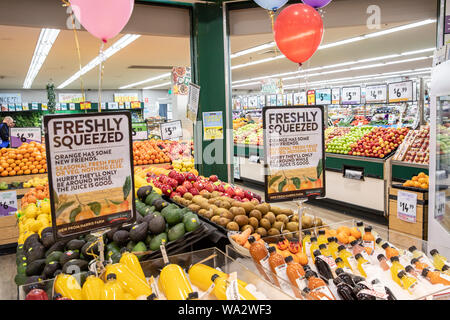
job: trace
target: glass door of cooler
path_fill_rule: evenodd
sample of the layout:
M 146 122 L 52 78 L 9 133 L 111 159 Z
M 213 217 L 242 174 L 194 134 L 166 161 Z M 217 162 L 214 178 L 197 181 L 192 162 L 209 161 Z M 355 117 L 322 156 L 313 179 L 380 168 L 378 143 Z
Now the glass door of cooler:
M 450 141 L 450 81 L 447 79 L 450 74 L 450 60 L 435 67 L 432 74 L 430 115 L 431 123 L 430 156 L 429 212 L 428 219 L 428 240 L 435 243 L 450 243 Z M 450 257 L 450 252 L 446 252 L 446 256 Z

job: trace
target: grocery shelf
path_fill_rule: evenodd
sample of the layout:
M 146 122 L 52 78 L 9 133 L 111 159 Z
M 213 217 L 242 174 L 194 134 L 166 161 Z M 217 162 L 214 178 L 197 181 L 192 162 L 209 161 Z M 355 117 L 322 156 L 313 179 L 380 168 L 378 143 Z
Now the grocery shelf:
M 417 175 L 421 172 L 423 172 L 428 175 L 429 173 L 429 165 L 413 163 L 405 162 L 404 161 L 392 160 L 391 164 L 392 168 L 391 170 L 392 174 L 392 181 L 396 181 L 401 182 L 408 180 Z
M 241 157 L 248 157 L 251 155 L 256 155 L 261 157 L 264 156 L 264 147 L 262 146 L 253 145 L 239 144 L 234 144 L 234 156 Z
M 348 166 L 359 167 L 364 169 L 364 177 L 370 177 L 380 179 L 384 179 L 384 164 L 387 158 L 381 159 L 355 156 L 339 154 L 326 153 L 326 159 L 325 163 L 326 169 L 339 172 L 343 172 L 344 166 Z

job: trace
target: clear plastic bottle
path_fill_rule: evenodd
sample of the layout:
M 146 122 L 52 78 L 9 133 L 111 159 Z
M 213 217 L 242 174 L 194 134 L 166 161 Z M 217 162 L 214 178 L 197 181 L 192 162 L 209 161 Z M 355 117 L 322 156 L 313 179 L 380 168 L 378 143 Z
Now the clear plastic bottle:
M 411 295 L 416 294 L 418 281 L 412 277 L 408 276 L 407 275 L 405 270 L 401 270 L 397 275 L 400 280 L 401 283 L 403 288 L 408 291 Z
M 356 286 L 355 285 L 355 283 L 353 280 L 352 273 L 345 272 L 344 269 L 340 268 L 338 268 L 337 270 L 336 268 L 336 273 L 337 277 L 341 278 L 343 281 L 352 287 Z
M 377 257 L 378 260 L 381 268 L 382 268 L 383 271 L 388 271 L 392 265 L 389 260 L 387 260 L 385 256 L 383 254 L 379 254 Z
M 382 246 L 382 248 L 383 250 L 384 248 L 387 259 L 389 259 L 394 256 L 399 256 L 399 252 L 395 249 L 390 246 L 389 245 L 388 243 L 384 243 Z
M 405 270 L 403 266 L 400 264 L 398 255 L 390 258 L 390 260 L 392 265 L 390 269 L 391 271 L 391 276 L 394 281 L 400 286 L 402 286 L 402 284 L 399 278 L 398 277 L 398 273 L 403 270 L 403 271 Z
M 311 237 L 310 240 L 311 240 L 310 251 L 310 256 L 313 260 L 313 262 L 315 262 L 315 258 L 313 252 L 317 250 L 319 250 L 319 246 L 316 237 Z
M 308 282 L 308 288 L 315 293 L 323 295 L 323 298 L 330 300 L 336 300 L 335 296 L 332 293 L 324 281 L 325 280 L 319 279 L 321 278 L 316 277 L 312 271 L 307 271 L 309 272 L 306 272 L 305 276 Z
M 227 294 L 226 293 L 228 284 L 226 279 L 224 279 L 217 274 L 214 274 L 211 278 L 211 280 L 215 285 L 213 289 L 214 294 L 218 300 L 228 300 Z M 248 290 L 243 287 L 238 283 L 238 290 L 239 300 L 257 300 Z
M 335 260 L 336 265 L 337 267 L 335 273 L 339 268 L 342 269 L 344 272 L 349 273 L 353 273 L 351 269 L 347 267 L 347 266 L 344 262 L 342 258 L 338 257 Z
M 423 270 L 423 269 L 432 267 L 432 266 L 422 262 L 417 258 L 413 258 L 412 260 L 411 258 L 411 263 L 415 268 L 415 269 L 419 270 Z
M 80 285 L 74 276 L 62 273 L 57 271 L 57 273 L 54 282 L 54 289 L 55 293 L 59 293 L 64 297 L 73 300 L 82 300 L 82 291 Z
M 368 276 L 368 268 L 370 265 L 369 261 L 365 259 L 364 258 L 360 253 L 359 253 L 355 255 L 356 260 L 358 264 L 357 268 L 359 272 L 362 276 L 367 278 Z
M 355 272 L 357 267 L 357 263 L 353 255 L 348 251 L 344 245 L 340 245 L 338 248 L 338 255 L 344 262 L 345 266 L 354 272 Z
M 442 284 L 447 286 L 450 285 L 450 279 L 441 274 L 437 271 L 432 271 L 426 268 L 422 270 L 422 276 L 429 280 L 432 284 Z
M 441 271 L 445 265 L 450 267 L 450 265 L 446 258 L 443 255 L 439 254 L 438 250 L 436 249 L 434 249 L 430 251 L 430 253 L 433 258 L 433 264 L 435 268 Z
M 319 249 L 322 254 L 323 255 L 327 257 L 332 257 L 331 253 L 327 247 L 327 245 L 325 244 L 320 244 L 319 247 Z
M 338 249 L 339 245 L 337 242 L 337 238 L 335 237 L 330 237 L 326 240 L 328 240 L 328 249 L 331 254 L 334 260 L 335 259 L 338 257 Z
M 191 266 L 188 271 L 189 279 L 192 284 L 198 288 L 203 291 L 207 291 L 212 284 L 211 277 L 215 274 L 217 274 L 221 277 L 226 280 L 228 279 L 229 275 L 211 267 L 204 264 L 197 263 Z M 238 279 L 238 283 L 245 288 L 248 284 Z
M 368 260 L 370 259 L 365 247 L 359 244 L 358 240 L 355 240 L 350 243 L 350 244 L 352 248 L 352 252 L 355 257 L 357 254 L 361 254 L 362 255 L 364 259 Z
M 325 258 L 319 250 L 317 250 L 313 253 L 315 257 L 314 263 L 320 275 L 329 280 L 329 279 L 333 279 L 333 275 L 332 270 L 328 263 L 326 262 L 324 258 Z
M 90 270 L 87 274 L 87 277 L 82 287 L 82 296 L 84 300 L 100 300 L 101 294 L 104 284 L 105 283 L 92 272 Z
M 121 257 L 119 261 L 122 264 L 126 265 L 134 274 L 140 278 L 143 282 L 148 283 L 145 276 L 140 263 L 138 259 L 135 254 L 131 253 L 124 248 L 123 248 Z
M 353 288 L 338 277 L 332 280 L 337 289 L 337 292 L 339 296 L 342 300 L 357 300 L 357 298 L 353 291 Z
M 125 300 L 124 291 L 123 289 L 116 279 L 116 275 L 113 273 L 111 273 L 107 275 L 107 280 L 103 287 L 103 290 L 101 291 L 100 298 L 102 300 Z
M 326 234 L 325 230 L 321 229 L 318 233 L 317 242 L 319 246 L 322 244 L 328 244 L 328 242 L 327 238 L 325 234 Z
M 140 277 L 130 270 L 130 269 L 127 265 L 120 263 L 115 263 L 117 264 L 108 265 L 106 269 L 106 278 L 109 274 L 113 273 L 115 274 L 117 281 L 122 287 L 124 291 L 129 293 L 133 296 L 137 298 L 141 296 L 147 297 L 152 294 L 151 288 L 148 282 Z
M 307 230 L 303 232 L 304 234 L 304 236 L 302 240 L 302 252 L 308 256 L 309 257 L 311 256 L 310 252 L 311 240 L 311 232 L 308 230 Z
M 364 234 L 364 222 L 362 221 L 358 221 L 356 224 L 358 230 L 360 231 L 362 237 Z
M 303 268 L 300 264 L 293 261 L 293 257 L 288 255 L 285 259 L 286 265 L 287 263 L 286 273 L 289 280 L 293 289 L 294 294 L 297 298 L 301 298 L 302 297 L 301 292 L 306 286 L 305 276 L 305 272 Z
M 269 262 L 269 255 L 268 251 L 266 247 L 263 243 L 259 242 L 251 235 L 248 239 L 250 246 L 249 251 L 257 268 L 259 272 L 267 281 L 272 282 L 267 273 L 270 269 Z
M 369 249 L 368 251 L 366 248 L 366 250 L 369 255 L 373 254 L 375 247 L 375 238 L 373 234 L 372 233 L 372 227 L 368 226 L 367 225 L 364 229 L 364 235 L 362 236 L 363 244 L 364 247 Z
M 167 264 L 162 270 L 159 277 L 159 283 L 162 290 L 168 301 L 169 300 L 188 300 L 189 296 L 193 291 L 193 290 L 184 270 L 177 264 Z

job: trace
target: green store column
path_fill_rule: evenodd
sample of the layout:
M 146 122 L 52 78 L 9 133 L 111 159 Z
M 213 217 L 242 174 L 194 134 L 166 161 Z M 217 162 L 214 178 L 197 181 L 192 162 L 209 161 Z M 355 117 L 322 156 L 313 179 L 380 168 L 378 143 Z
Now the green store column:
M 194 128 L 195 151 L 196 161 L 199 173 L 204 176 L 216 175 L 223 181 L 232 182 L 232 175 L 228 174 L 233 171 L 232 163 L 227 164 L 227 154 L 233 153 L 227 148 L 231 147 L 232 133 L 232 117 L 231 110 L 227 113 L 226 106 L 231 104 L 229 82 L 229 56 L 228 37 L 224 31 L 223 8 L 221 4 L 203 4 L 197 3 L 193 5 L 192 26 L 192 54 L 193 76 L 195 83 L 201 86 L 197 122 Z M 224 139 L 212 141 L 203 141 L 202 112 L 222 111 Z M 215 163 L 210 163 L 211 156 L 215 159 Z

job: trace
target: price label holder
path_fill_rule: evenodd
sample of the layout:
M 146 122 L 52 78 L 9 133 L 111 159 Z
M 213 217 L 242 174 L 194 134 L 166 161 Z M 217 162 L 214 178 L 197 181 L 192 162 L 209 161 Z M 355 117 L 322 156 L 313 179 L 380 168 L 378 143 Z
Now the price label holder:
M 366 89 L 366 103 L 386 103 L 387 101 L 387 85 L 375 85 L 373 86 L 367 86 Z
M 132 140 L 147 140 L 148 138 L 148 130 L 147 123 L 132 123 Z
M 389 103 L 408 102 L 414 101 L 413 100 L 413 81 L 403 81 L 405 82 L 390 83 L 389 86 Z
M 354 105 L 361 104 L 361 87 L 346 87 L 342 88 L 342 95 L 341 99 L 343 105 Z
M 397 218 L 403 221 L 412 223 L 416 223 L 417 200 L 417 194 L 409 192 L 403 191 L 398 191 L 397 200 Z
M 0 193 L 0 217 L 3 216 L 8 216 L 12 214 L 18 210 L 17 198 L 17 194 L 16 191 L 6 191 Z
M 364 168 L 359 168 L 355 167 L 347 166 L 344 165 L 343 172 L 343 177 L 347 179 L 353 180 L 357 180 L 364 181 Z
M 15 128 L 11 128 L 10 137 L 11 146 L 12 148 L 16 148 L 20 147 L 23 143 L 37 142 L 41 143 L 42 136 L 41 129 L 42 128 L 34 128 L 30 127 L 24 128 L 19 128 L 13 127 Z
M 446 212 L 446 196 L 445 191 L 438 191 L 436 194 L 436 202 L 435 219 L 439 221 L 441 221 L 443 218 Z
M 249 161 L 253 163 L 259 163 L 259 159 L 260 160 L 259 156 L 255 155 L 250 155 L 249 157 Z
M 183 136 L 181 120 L 176 120 L 178 121 L 174 121 L 163 123 L 160 126 L 161 136 L 162 140 L 172 140 L 180 138 Z

